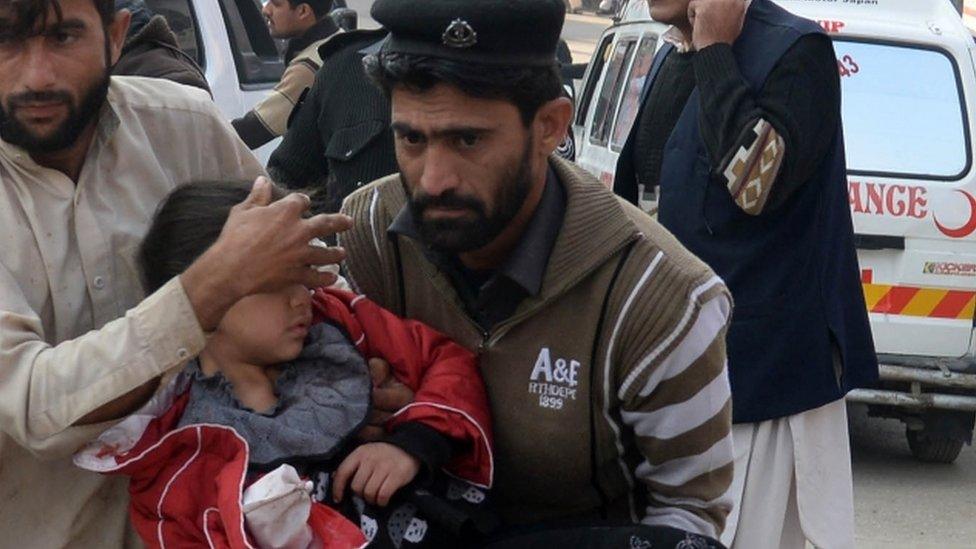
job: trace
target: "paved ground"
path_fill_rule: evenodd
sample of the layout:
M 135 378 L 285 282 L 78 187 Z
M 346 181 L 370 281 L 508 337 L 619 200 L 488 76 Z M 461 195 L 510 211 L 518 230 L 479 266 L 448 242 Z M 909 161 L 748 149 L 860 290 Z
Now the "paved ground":
M 976 548 L 976 449 L 966 446 L 955 464 L 949 465 L 922 464 L 912 459 L 904 434 L 904 426 L 898 421 L 867 418 L 863 409 L 851 408 L 851 430 L 854 441 L 855 510 L 858 547 L 873 548 L 933 549 L 938 548 Z
M 898 421 L 867 418 L 863 409 L 851 408 L 851 427 L 853 442 L 857 544 L 859 548 L 933 549 L 976 548 L 976 449 L 966 447 L 956 464 L 945 466 L 918 463 L 911 457 L 904 435 L 904 426 Z M 563 35 L 570 46 L 575 62 L 580 63 L 588 61 L 603 30 L 611 23 L 609 19 L 590 15 L 568 15 Z M 360 12 L 360 27 L 371 28 L 377 26 L 368 16 L 369 0 L 351 0 L 349 5 Z

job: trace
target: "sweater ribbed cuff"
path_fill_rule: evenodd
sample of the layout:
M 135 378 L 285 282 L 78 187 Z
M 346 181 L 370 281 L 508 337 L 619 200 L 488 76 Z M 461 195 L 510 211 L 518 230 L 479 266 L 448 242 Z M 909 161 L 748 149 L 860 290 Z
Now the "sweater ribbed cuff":
M 715 89 L 727 89 L 722 83 L 730 81 L 738 82 L 742 80 L 742 76 L 730 44 L 716 43 L 698 51 L 694 57 L 694 67 L 697 86 L 700 90 Z
M 422 465 L 422 469 L 414 483 L 425 485 L 432 481 L 434 474 L 447 464 L 452 455 L 452 449 L 450 441 L 439 432 L 423 424 L 415 422 L 408 422 L 397 427 L 395 431 L 385 438 L 385 442 L 392 444 L 419 460 Z

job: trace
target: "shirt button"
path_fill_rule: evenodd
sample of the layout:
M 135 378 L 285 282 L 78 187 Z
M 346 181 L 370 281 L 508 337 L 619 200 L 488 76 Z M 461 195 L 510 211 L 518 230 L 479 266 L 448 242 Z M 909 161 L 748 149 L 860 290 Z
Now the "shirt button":
M 177 350 L 177 355 L 180 360 L 185 360 L 189 358 L 189 351 L 185 348 L 181 348 Z
M 96 289 L 103 289 L 105 285 L 105 283 L 104 278 L 100 276 L 96 276 L 93 280 L 93 284 Z

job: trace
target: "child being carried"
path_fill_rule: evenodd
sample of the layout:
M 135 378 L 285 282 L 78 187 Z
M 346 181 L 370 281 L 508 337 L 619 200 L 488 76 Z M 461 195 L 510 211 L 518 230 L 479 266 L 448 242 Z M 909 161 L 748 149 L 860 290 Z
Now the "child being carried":
M 487 398 L 474 355 L 420 322 L 400 319 L 362 296 L 334 288 L 310 290 L 298 285 L 281 290 L 244 297 L 229 309 L 197 358 L 138 412 L 111 429 L 75 456 L 75 464 L 92 471 L 130 476 L 131 518 L 142 539 L 150 546 L 197 544 L 224 547 L 327 547 L 457 545 L 469 529 L 487 529 L 490 518 L 481 506 L 493 475 Z M 140 263 L 149 294 L 179 275 L 217 239 L 231 209 L 249 195 L 248 185 L 235 183 L 195 183 L 178 188 L 160 205 L 140 252 Z M 415 401 L 385 422 L 387 436 L 380 442 L 357 444 L 354 438 L 370 417 L 371 380 L 368 363 L 373 358 L 388 362 L 396 378 L 415 392 Z

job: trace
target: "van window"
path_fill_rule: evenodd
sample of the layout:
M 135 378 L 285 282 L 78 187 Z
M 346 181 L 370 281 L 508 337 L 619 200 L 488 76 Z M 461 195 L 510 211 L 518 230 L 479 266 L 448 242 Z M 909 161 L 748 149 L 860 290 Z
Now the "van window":
M 261 5 L 255 0 L 220 0 L 220 5 L 225 21 L 230 40 L 239 79 L 242 84 L 274 84 L 278 82 L 284 70 L 285 66 L 261 12 Z
M 202 67 L 204 66 L 203 49 L 200 44 L 200 38 L 197 21 L 189 0 L 147 0 L 146 5 L 152 13 L 163 16 L 176 36 L 181 49 Z
M 600 93 L 598 97 L 590 135 L 590 142 L 599 145 L 607 144 L 619 96 L 625 80 L 624 70 L 629 64 L 634 52 L 637 41 L 636 37 L 624 39 L 618 41 L 611 56 Z
M 607 34 L 597 49 L 590 63 L 589 78 L 587 79 L 583 93 L 580 97 L 576 115 L 576 125 L 581 126 L 585 124 L 589 106 L 597 83 L 610 54 L 610 49 L 613 39 L 614 34 Z
M 928 179 L 954 180 L 963 176 L 968 169 L 970 162 L 968 129 L 965 124 L 966 114 L 957 68 L 950 56 L 941 51 L 902 45 L 836 40 L 835 45 L 841 78 L 843 118 L 848 170 L 852 173 L 876 175 L 892 175 Z
M 649 34 L 644 36 L 637 50 L 624 93 L 613 128 L 613 136 L 611 142 L 611 149 L 618 152 L 622 149 L 633 125 L 640 107 L 639 103 L 642 90 L 653 62 L 658 36 Z

